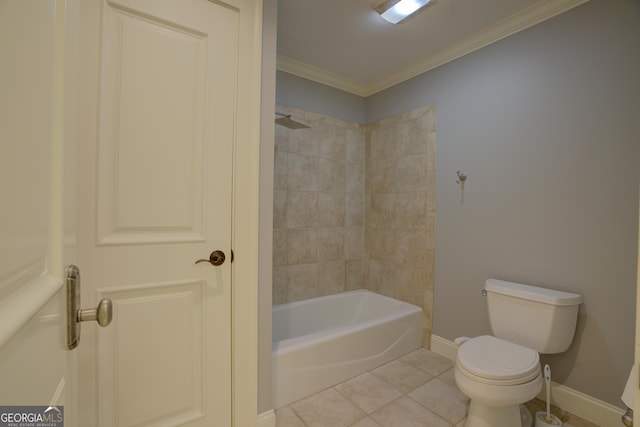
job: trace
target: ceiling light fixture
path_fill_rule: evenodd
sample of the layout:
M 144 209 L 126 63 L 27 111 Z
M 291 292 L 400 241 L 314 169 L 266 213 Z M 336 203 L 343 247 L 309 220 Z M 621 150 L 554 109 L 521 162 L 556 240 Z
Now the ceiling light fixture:
M 396 24 L 430 3 L 431 0 L 384 0 L 373 5 L 373 9 L 385 19 L 392 24 Z

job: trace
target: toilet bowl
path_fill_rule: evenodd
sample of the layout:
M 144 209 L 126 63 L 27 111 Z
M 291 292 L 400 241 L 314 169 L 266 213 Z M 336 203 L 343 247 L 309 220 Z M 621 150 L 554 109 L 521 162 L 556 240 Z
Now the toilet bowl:
M 465 427 L 522 427 L 525 417 L 521 417 L 519 405 L 534 398 L 542 388 L 542 376 L 538 353 L 551 354 L 565 352 L 573 340 L 579 307 L 582 302 L 581 295 L 560 291 L 493 279 L 488 279 L 482 293 L 486 296 L 490 324 L 493 335 L 485 335 L 470 339 L 463 337 L 455 340 L 459 345 L 454 372 L 456 383 L 461 392 L 471 399 Z
M 491 336 L 480 336 L 464 342 L 459 349 L 454 373 L 456 382 L 459 388 L 471 401 L 465 427 L 513 427 L 522 425 L 519 405 L 534 398 L 542 388 L 542 378 L 538 353 L 525 347 Z

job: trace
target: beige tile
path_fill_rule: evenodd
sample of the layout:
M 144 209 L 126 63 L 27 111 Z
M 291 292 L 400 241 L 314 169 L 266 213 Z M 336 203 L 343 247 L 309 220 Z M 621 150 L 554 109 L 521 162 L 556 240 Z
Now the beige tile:
M 421 348 L 401 358 L 403 362 L 408 363 L 415 367 L 424 371 L 433 376 L 437 376 L 454 366 L 453 363 L 447 359 L 432 352 L 426 349 Z
M 428 195 L 427 202 L 427 211 L 435 214 L 436 208 L 436 202 L 435 198 L 436 190 L 436 174 L 435 170 L 433 171 L 427 171 L 427 191 Z
M 419 119 L 410 118 L 408 119 L 399 121 L 396 127 L 397 134 L 395 136 L 397 142 L 400 146 L 402 150 L 402 155 L 408 155 L 428 152 L 427 134 L 424 132 Z
M 322 191 L 337 192 L 345 192 L 345 163 L 342 161 L 330 160 L 332 159 L 318 158 L 318 190 Z
M 345 262 L 341 260 L 339 261 L 334 261 L 318 263 L 317 266 L 317 291 L 319 296 L 339 293 L 345 291 Z
M 318 240 L 318 231 L 315 229 L 287 229 L 287 259 L 289 265 L 304 264 L 308 264 L 316 262 L 317 258 Z
M 371 289 L 373 291 L 386 296 L 394 297 L 395 275 L 395 271 L 393 265 L 389 263 L 386 263 L 373 260 L 369 260 L 367 265 L 366 276 L 367 289 Z
M 365 186 L 372 192 L 391 192 L 396 190 L 396 177 L 397 173 L 395 160 L 386 158 L 383 160 L 373 161 L 367 164 L 365 168 L 366 178 Z
M 371 129 L 367 142 L 369 146 L 369 156 L 367 160 L 375 161 L 383 159 L 394 159 L 397 155 L 397 146 L 394 144 L 395 140 L 395 124 L 391 122 L 379 123 L 379 126 L 376 126 Z
M 370 259 L 380 261 L 391 262 L 395 262 L 396 235 L 393 230 L 385 228 L 370 228 L 368 227 L 366 231 L 367 232 L 365 245 L 369 252 Z
M 311 124 L 312 127 L 308 129 L 302 129 L 290 130 L 288 134 L 288 153 L 297 153 L 305 155 L 317 156 L 319 151 L 318 152 L 317 138 L 318 140 L 317 129 Z M 299 114 L 293 114 L 294 118 L 298 118 Z
M 273 267 L 283 266 L 288 264 L 287 249 L 287 229 L 278 228 L 273 230 Z
M 428 249 L 427 232 L 423 229 L 399 229 L 395 231 L 395 245 L 394 250 L 395 256 L 395 260 L 399 266 L 406 268 L 417 268 L 424 267 L 427 261 L 427 253 Z
M 345 188 L 346 192 L 351 193 L 360 193 L 364 191 L 364 165 L 357 163 L 346 163 L 344 172 L 345 182 Z
M 278 228 L 287 227 L 287 218 L 286 213 L 287 207 L 288 191 L 275 190 L 274 193 L 273 210 L 274 208 L 273 217 L 273 227 Z
M 355 290 L 364 288 L 364 264 L 362 259 L 358 260 L 347 260 L 345 263 L 345 290 Z
M 345 217 L 345 198 L 344 193 L 329 193 L 322 192 L 318 193 L 317 210 L 317 226 L 343 226 Z
M 272 305 L 282 304 L 287 302 L 288 272 L 288 267 L 274 267 L 272 274 Z
M 289 134 L 290 130 L 281 126 L 275 126 L 275 138 L 274 143 L 276 152 L 284 152 L 288 151 L 288 144 Z
M 396 277 L 397 281 L 394 294 L 397 299 L 422 307 L 425 301 L 424 296 L 427 284 L 426 271 L 424 268 L 413 268 L 408 267 L 404 268 L 396 268 Z
M 318 168 L 318 157 L 289 153 L 287 165 L 288 169 L 287 188 L 288 190 L 297 191 L 318 191 L 318 177 L 319 173 Z
M 453 386 L 456 386 L 455 378 L 454 373 L 454 368 L 451 368 L 438 376 L 437 378 L 442 381 Z
M 336 121 L 332 120 L 325 125 L 320 127 L 318 135 L 318 146 L 319 156 L 336 160 L 344 160 L 346 155 L 346 128 L 340 126 L 336 126 Z
M 312 227 L 317 225 L 318 211 L 318 192 L 308 192 L 288 191 L 286 199 L 286 223 L 287 227 Z
M 449 427 L 452 425 L 437 415 L 425 408 L 409 397 L 404 396 L 371 414 L 371 417 L 383 427 Z
M 426 229 L 428 225 L 427 214 L 427 201 L 428 195 L 425 189 L 425 191 L 398 193 L 396 194 L 395 203 L 394 227 L 398 227 L 420 229 Z
M 371 373 L 402 393 L 408 393 L 432 379 L 430 375 L 409 364 L 405 363 L 400 360 L 395 360 L 371 371 Z
M 370 197 L 371 203 L 369 211 L 366 214 L 366 221 L 369 226 L 379 228 L 389 228 L 394 224 L 395 216 L 395 209 L 396 193 L 386 193 L 372 192 Z
M 350 227 L 345 229 L 344 240 L 344 255 L 345 259 L 349 260 L 358 259 L 362 259 L 364 254 L 364 231 L 362 227 Z
M 317 228 L 317 262 L 337 260 L 343 260 L 345 257 L 345 229 L 341 227 L 336 227 L 332 228 Z
M 371 418 L 367 417 L 357 422 L 350 427 L 380 427 L 380 425 Z
M 302 265 L 287 266 L 287 298 L 288 302 L 297 301 L 312 298 L 318 296 L 316 282 L 317 278 L 316 271 L 316 264 L 306 264 Z
M 397 160 L 396 191 L 402 192 L 411 191 L 424 191 L 428 188 L 427 185 L 428 178 L 427 171 L 428 159 L 427 154 L 417 154 L 414 155 L 403 157 Z
M 423 327 L 422 340 L 422 346 L 425 348 L 430 349 L 431 342 L 432 336 L 432 328 L 429 326 L 425 326 Z
M 274 160 L 274 190 L 287 190 L 288 186 L 288 154 L 284 152 L 276 152 Z
M 288 405 L 283 408 L 276 410 L 276 427 L 305 427 L 305 425 L 295 413 Z
M 364 193 L 347 193 L 345 196 L 345 226 L 357 226 L 362 227 L 364 224 Z
M 451 423 L 458 423 L 466 414 L 466 408 L 468 400 L 456 387 L 441 381 L 437 377 L 414 390 L 407 395 L 412 398 L 425 407 Z
M 383 381 L 370 373 L 365 373 L 350 380 L 336 386 L 335 388 L 344 396 L 365 412 L 369 414 L 400 397 L 402 393 L 393 388 Z
M 365 159 L 364 155 L 365 143 L 365 133 L 363 128 L 359 127 L 355 128 L 351 128 L 346 130 L 346 160 L 349 162 L 353 162 L 363 164 Z
M 290 405 L 298 416 L 309 427 L 346 427 L 365 417 L 366 414 L 350 402 L 336 390 L 331 388 L 294 403 Z
M 427 150 L 428 162 L 427 167 L 429 171 L 434 171 L 436 168 L 436 132 L 431 132 L 427 134 Z

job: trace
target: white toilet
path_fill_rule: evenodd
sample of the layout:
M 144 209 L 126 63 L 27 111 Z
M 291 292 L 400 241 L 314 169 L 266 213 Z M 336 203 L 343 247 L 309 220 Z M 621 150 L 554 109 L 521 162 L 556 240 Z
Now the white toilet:
M 538 354 L 560 353 L 567 350 L 573 339 L 577 320 L 578 308 L 583 298 L 577 294 L 497 280 L 488 279 L 482 292 L 487 298 L 490 325 L 494 336 L 482 336 L 470 339 L 458 338 L 457 342 L 463 341 L 458 350 L 455 368 L 455 379 L 459 389 L 471 400 L 465 427 L 522 427 L 520 404 L 533 399 L 541 391 L 542 377 Z

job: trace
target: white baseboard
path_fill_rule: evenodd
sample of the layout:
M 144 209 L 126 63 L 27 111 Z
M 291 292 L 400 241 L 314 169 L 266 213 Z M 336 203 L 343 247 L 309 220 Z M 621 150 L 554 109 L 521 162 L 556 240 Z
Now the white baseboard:
M 275 411 L 272 409 L 270 410 L 262 413 L 258 415 L 258 421 L 257 426 L 260 427 L 275 427 L 276 425 L 276 420 Z
M 552 381 L 551 386 L 551 391 L 552 399 L 551 404 L 561 409 L 586 420 L 601 426 L 614 426 L 621 425 L 621 416 L 626 412 L 622 409 L 578 391 Z M 438 336 L 432 334 L 431 343 L 431 351 L 455 362 L 458 348 L 453 342 Z M 546 401 L 545 391 L 543 390 L 537 397 L 541 400 Z

